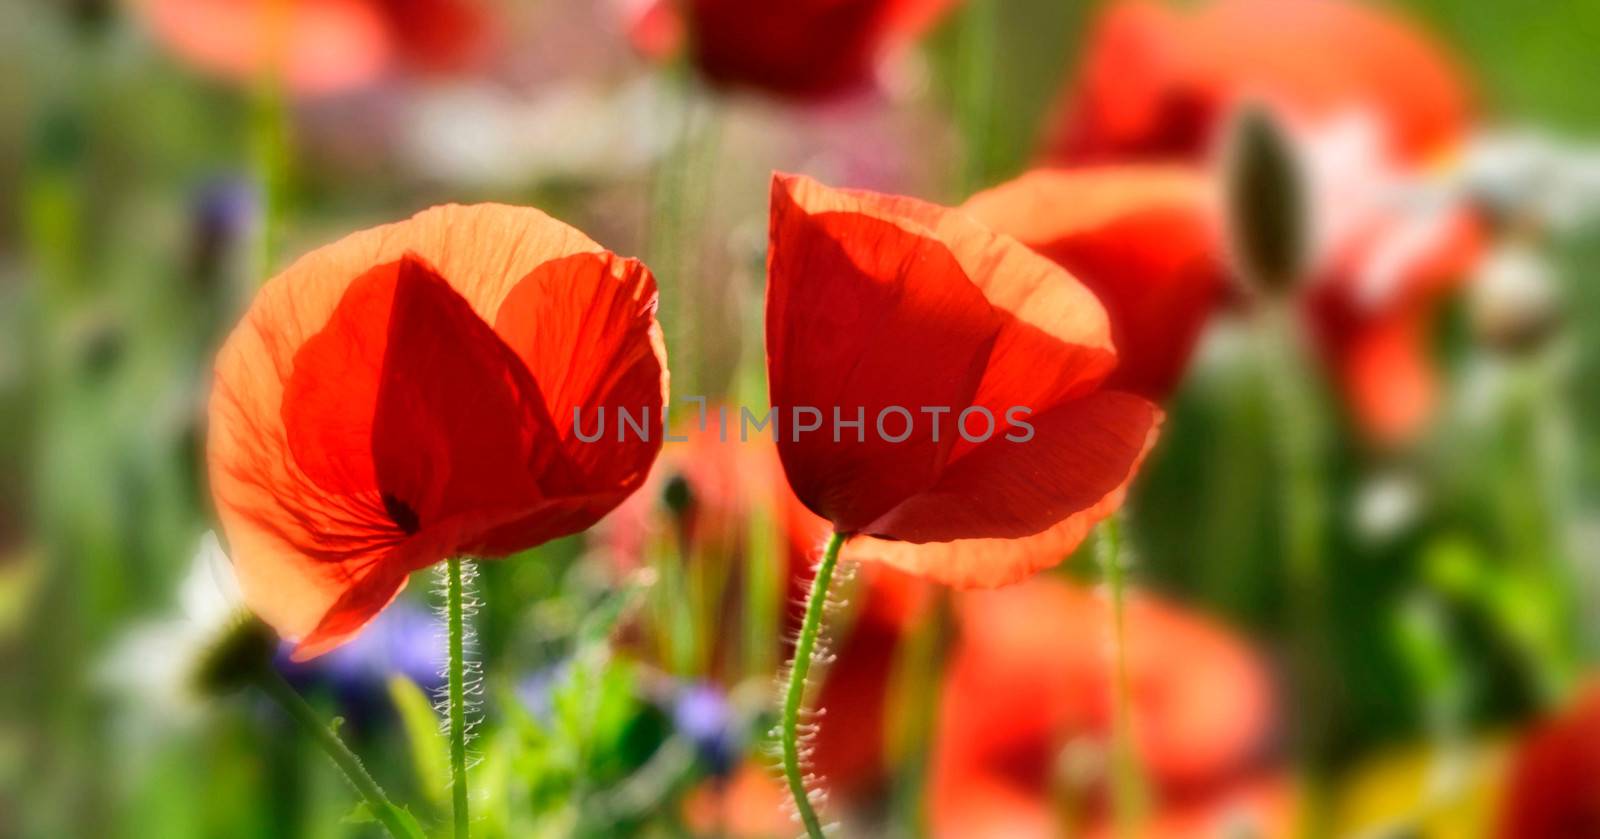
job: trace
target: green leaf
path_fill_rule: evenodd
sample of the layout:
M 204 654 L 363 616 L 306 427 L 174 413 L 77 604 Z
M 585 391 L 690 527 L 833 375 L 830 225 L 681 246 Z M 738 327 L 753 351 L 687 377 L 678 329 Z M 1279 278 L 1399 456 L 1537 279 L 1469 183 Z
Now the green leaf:
M 642 597 L 650 584 L 648 575 L 634 574 L 621 587 L 605 596 L 584 617 L 577 633 L 577 640 L 580 645 L 596 644 L 605 641 L 621 620 Z
M 448 780 L 450 776 L 448 742 L 440 731 L 438 718 L 431 702 L 425 693 L 417 684 L 402 676 L 391 676 L 388 682 L 388 690 L 404 729 L 418 785 L 430 804 L 441 809 L 449 803 Z
M 396 839 L 426 839 L 426 835 L 417 820 L 406 808 L 390 804 L 387 810 L 399 824 L 404 834 Z M 345 824 L 383 824 L 373 809 L 374 805 L 370 802 L 361 801 L 340 821 Z

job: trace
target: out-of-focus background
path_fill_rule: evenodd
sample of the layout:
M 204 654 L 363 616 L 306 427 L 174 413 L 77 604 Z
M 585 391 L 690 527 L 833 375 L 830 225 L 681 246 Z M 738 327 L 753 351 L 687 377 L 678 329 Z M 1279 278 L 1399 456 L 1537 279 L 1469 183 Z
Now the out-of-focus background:
M 792 3 L 807 26 L 775 13 L 741 25 L 739 3 L 539 0 L 13 0 L 0 12 L 0 495 L 0 837 L 327 837 L 379 835 L 322 755 L 259 696 L 203 697 L 185 670 L 213 615 L 221 557 L 204 480 L 204 408 L 210 358 L 263 279 L 310 248 L 442 202 L 496 201 L 537 206 L 656 271 L 676 393 L 764 406 L 761 315 L 768 179 L 774 169 L 953 205 L 1039 165 L 1076 165 L 1060 133 L 1098 70 L 1110 120 L 1136 119 L 1141 73 L 1172 58 L 1158 36 L 1105 43 L 1104 5 L 1056 0 L 911 3 L 865 27 L 848 10 L 897 3 Z M 1137 592 L 1127 620 L 1145 833 L 1174 836 L 1303 835 L 1303 812 L 1336 836 L 1600 837 L 1600 703 L 1590 689 L 1600 649 L 1600 260 L 1600 96 L 1593 91 L 1600 3 L 1413 0 L 1360 7 L 1445 55 L 1473 106 L 1449 143 L 1356 172 L 1439 186 L 1485 217 L 1482 246 L 1427 308 L 1422 350 L 1438 389 L 1425 419 L 1402 440 L 1364 427 L 1361 399 L 1407 399 L 1380 356 L 1364 396 L 1348 397 L 1337 376 L 1308 378 L 1304 434 L 1289 433 L 1248 302 L 1224 306 L 1208 323 L 1122 524 Z M 480 567 L 479 651 L 487 674 L 473 769 L 480 836 L 792 836 L 768 751 L 777 673 L 814 534 L 795 515 L 770 449 L 693 442 L 668 447 L 649 485 L 594 531 Z M 860 569 L 836 609 L 814 756 L 829 816 L 847 836 L 1111 836 L 1106 797 L 1110 711 L 1105 604 L 1091 544 L 1057 569 L 1012 590 L 952 595 L 882 570 Z M 420 580 L 351 646 L 285 672 L 428 829 L 448 811 L 446 757 L 432 701 L 441 650 L 429 580 Z M 1302 88 L 1378 98 L 1411 85 L 1408 46 L 1362 56 L 1380 36 L 1352 26 L 1352 43 L 1320 52 L 1273 40 L 1244 78 L 1308 77 Z M 1285 484 L 1274 447 L 1286 436 L 1309 452 L 1316 566 L 1308 576 L 1285 564 L 1285 509 L 1307 499 Z M 1219 86 L 1244 27 L 1217 40 L 1203 84 Z M 282 63 L 254 61 L 271 15 L 282 14 Z M 1132 148 L 1126 162 L 1174 149 Z

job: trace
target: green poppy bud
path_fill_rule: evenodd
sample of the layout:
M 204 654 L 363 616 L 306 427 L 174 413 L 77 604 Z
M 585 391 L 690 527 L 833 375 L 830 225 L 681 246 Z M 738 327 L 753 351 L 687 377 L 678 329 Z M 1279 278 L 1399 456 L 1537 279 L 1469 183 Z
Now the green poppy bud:
M 1264 107 L 1249 107 L 1239 113 L 1229 130 L 1225 168 L 1225 216 L 1232 264 L 1236 272 L 1251 287 L 1266 295 L 1283 295 L 1299 282 L 1305 270 L 1310 238 L 1306 178 L 1283 129 Z

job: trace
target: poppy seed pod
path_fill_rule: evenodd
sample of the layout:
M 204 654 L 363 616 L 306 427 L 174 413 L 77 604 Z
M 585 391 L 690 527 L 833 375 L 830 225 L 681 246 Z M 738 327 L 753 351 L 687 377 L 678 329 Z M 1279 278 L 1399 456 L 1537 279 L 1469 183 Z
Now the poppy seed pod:
M 1253 106 L 1241 110 L 1230 127 L 1225 153 L 1224 176 L 1225 217 L 1230 256 L 1237 273 L 1253 290 L 1271 296 L 1285 295 L 1300 281 L 1306 268 L 1310 228 L 1306 178 L 1289 140 L 1276 120 L 1264 108 Z

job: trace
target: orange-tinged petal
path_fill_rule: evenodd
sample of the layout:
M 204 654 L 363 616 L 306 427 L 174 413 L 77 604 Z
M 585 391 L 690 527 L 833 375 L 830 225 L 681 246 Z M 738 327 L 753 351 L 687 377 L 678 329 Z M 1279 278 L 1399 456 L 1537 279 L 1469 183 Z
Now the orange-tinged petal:
M 990 588 L 1012 584 L 1059 563 L 1073 552 L 1096 525 L 1123 504 L 1127 488 L 1141 461 L 1134 461 L 1123 483 L 1090 506 L 1069 515 L 1039 533 L 1021 538 L 969 538 L 923 543 L 858 536 L 845 543 L 841 555 L 846 560 L 880 562 L 911 574 L 958 588 Z M 1149 444 L 1154 445 L 1154 431 L 1152 427 Z
M 1119 363 L 1105 385 L 1158 400 L 1165 398 L 1180 380 L 1205 323 L 1224 297 L 1228 282 L 1203 175 L 1184 167 L 1107 167 L 1070 170 L 1038 170 L 972 197 L 963 208 L 992 229 L 1011 236 L 1065 268 L 1098 297 L 1108 314 Z
M 974 534 L 1018 540 L 1041 534 L 1057 523 L 1089 510 L 1126 484 L 1155 438 L 1161 412 L 1148 401 L 1132 394 L 1104 390 L 1063 404 L 1029 418 L 1035 438 L 1021 443 L 1000 435 L 974 446 L 948 464 L 933 485 L 911 497 L 865 528 L 868 534 L 890 534 L 904 542 L 947 544 Z
M 285 82 L 294 91 L 310 94 L 327 94 L 364 85 L 379 77 L 394 57 L 394 46 L 381 5 L 365 0 L 166 0 L 146 0 L 151 24 L 157 37 L 185 60 L 209 72 L 246 83 L 259 79 L 275 61 L 281 67 Z
M 368 85 L 397 70 L 432 72 L 459 69 L 479 56 L 486 30 L 484 9 L 474 0 L 138 0 L 157 38 L 178 56 L 199 69 L 245 85 L 258 83 L 272 71 L 291 92 L 311 96 L 342 93 Z
M 541 265 L 510 291 L 498 310 L 494 329 L 521 358 L 538 382 L 560 437 L 560 448 L 574 469 L 568 484 L 548 486 L 549 494 L 573 500 L 557 517 L 543 512 L 532 521 L 512 524 L 490 536 L 490 545 L 539 543 L 555 535 L 586 529 L 642 485 L 662 446 L 668 383 L 663 335 L 655 318 L 657 291 L 654 278 L 641 262 L 604 253 L 575 253 Z M 623 421 L 622 414 L 645 427 L 644 435 Z M 580 415 L 589 440 L 578 437 Z M 599 439 L 591 439 L 596 428 L 605 431 Z
M 695 835 L 708 835 L 739 839 L 765 839 L 786 834 L 792 827 L 792 821 L 784 811 L 788 803 L 788 791 L 769 768 L 755 762 L 742 765 L 729 779 L 715 779 L 704 782 L 685 796 L 683 804 L 683 820 Z

